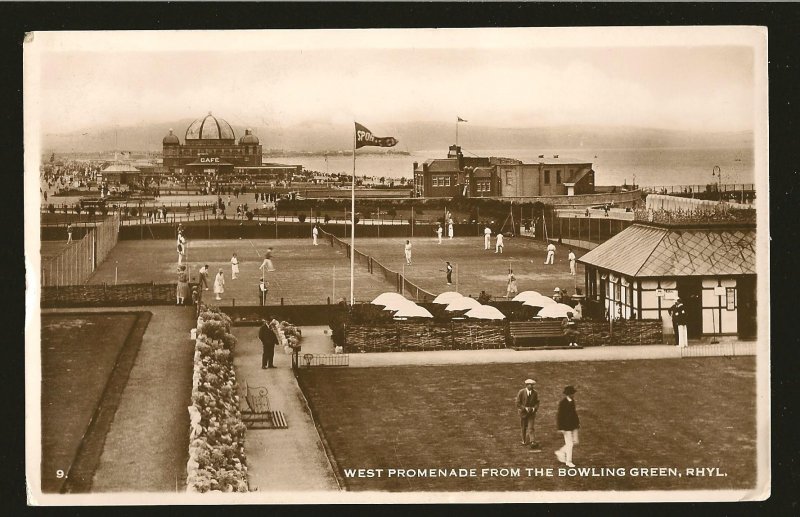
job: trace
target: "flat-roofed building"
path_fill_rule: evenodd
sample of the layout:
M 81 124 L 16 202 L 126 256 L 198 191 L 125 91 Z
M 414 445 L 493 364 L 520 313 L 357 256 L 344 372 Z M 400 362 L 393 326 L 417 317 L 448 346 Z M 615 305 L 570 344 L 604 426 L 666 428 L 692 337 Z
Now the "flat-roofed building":
M 423 197 L 452 197 L 458 195 L 469 197 L 501 197 L 516 198 L 552 196 L 569 196 L 581 194 L 591 194 L 595 192 L 594 172 L 591 163 L 575 159 L 561 158 L 557 155 L 547 159 L 541 154 L 537 163 L 524 163 L 520 160 L 502 157 L 472 157 L 464 156 L 459 146 L 451 146 L 447 158 L 428 160 L 421 164 L 414 162 L 414 184 L 417 195 Z

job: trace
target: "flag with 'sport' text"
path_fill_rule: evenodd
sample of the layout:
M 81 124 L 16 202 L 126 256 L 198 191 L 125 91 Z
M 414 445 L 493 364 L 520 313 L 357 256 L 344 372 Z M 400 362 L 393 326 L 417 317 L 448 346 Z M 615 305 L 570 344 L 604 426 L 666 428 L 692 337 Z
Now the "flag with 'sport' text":
M 377 137 L 368 129 L 362 125 L 356 122 L 355 125 L 356 149 L 366 146 L 391 147 L 395 146 L 399 141 L 395 137 Z

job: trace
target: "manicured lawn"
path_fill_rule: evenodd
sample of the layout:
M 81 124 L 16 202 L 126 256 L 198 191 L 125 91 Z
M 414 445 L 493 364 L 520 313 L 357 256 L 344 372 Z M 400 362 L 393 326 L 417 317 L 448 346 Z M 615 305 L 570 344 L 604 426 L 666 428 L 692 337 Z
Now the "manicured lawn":
M 134 313 L 114 314 L 46 314 L 41 317 L 42 392 L 41 397 L 42 425 L 42 488 L 44 492 L 59 492 L 64 480 L 56 475 L 59 469 L 67 473 L 76 456 L 76 452 L 98 404 L 121 349 L 137 317 Z
M 535 290 L 547 296 L 551 296 L 555 287 L 568 289 L 574 295 L 576 285 L 583 289 L 584 275 L 582 266 L 578 266 L 576 277 L 570 275 L 567 257 L 569 248 L 563 245 L 557 245 L 554 265 L 544 265 L 546 243 L 542 241 L 519 237 L 505 239 L 504 254 L 495 254 L 493 237 L 491 250 L 484 250 L 483 237 L 455 237 L 451 240 L 445 237 L 441 246 L 434 237 L 432 227 L 428 227 L 430 234 L 410 239 L 412 244 L 412 266 L 405 266 L 405 274 L 408 279 L 434 294 L 456 289 L 456 285 L 447 286 L 444 269 L 446 260 L 454 265 L 453 283 L 457 280 L 459 293 L 476 297 L 484 290 L 495 298 L 505 297 L 509 267 L 514 271 L 520 292 L 526 290 Z M 405 238 L 366 238 L 356 242 L 356 248 L 377 260 L 387 267 L 396 271 L 403 271 Z M 575 256 L 579 257 L 585 252 L 575 249 Z
M 334 303 L 340 297 L 349 298 L 349 261 L 343 249 L 331 246 L 321 237 L 318 246 L 312 246 L 310 239 L 258 239 L 189 240 L 188 258 L 193 280 L 197 280 L 197 271 L 202 264 L 209 264 L 211 273 L 210 282 L 220 267 L 224 271 L 226 282 L 222 305 L 232 304 L 234 297 L 239 305 L 258 305 L 257 287 L 261 274 L 259 267 L 268 245 L 273 247 L 273 261 L 277 270 L 266 275 L 270 283 L 269 304 L 278 304 L 283 297 L 285 304 L 311 304 L 326 303 L 329 296 Z M 532 289 L 550 296 L 556 286 L 574 291 L 576 280 L 578 286 L 583 286 L 583 270 L 579 266 L 576 277 L 569 275 L 566 246 L 558 246 L 554 266 L 544 266 L 544 243 L 525 238 L 508 238 L 503 255 L 483 250 L 483 240 L 479 237 L 446 238 L 441 246 L 432 238 L 413 238 L 413 265 L 404 267 L 407 278 L 434 294 L 456 289 L 456 285 L 446 286 L 443 261 L 450 260 L 457 268 L 458 289 L 461 293 L 476 296 L 484 289 L 496 299 L 506 294 L 506 281 L 509 265 L 514 269 L 520 291 Z M 119 284 L 144 282 L 167 283 L 176 281 L 177 256 L 173 239 L 135 241 L 120 241 L 105 261 L 90 279 L 90 283 L 113 283 L 116 266 Z M 399 272 L 403 272 L 403 238 L 362 238 L 357 240 L 356 248 L 380 261 L 383 265 Z M 355 264 L 355 291 L 357 301 L 369 301 L 382 292 L 395 290 L 394 282 L 386 282 L 377 271 L 371 276 L 364 265 Z M 231 281 L 230 259 L 233 252 L 237 252 L 240 265 L 240 277 Z M 214 297 L 209 290 L 207 296 Z
M 197 280 L 199 266 L 205 263 L 210 266 L 210 281 L 212 290 L 214 277 L 219 268 L 223 268 L 226 284 L 222 302 L 211 302 L 217 305 L 232 305 L 234 297 L 237 305 L 258 305 L 258 287 L 261 274 L 259 267 L 268 245 L 273 247 L 273 260 L 276 271 L 265 273 L 270 286 L 268 304 L 279 304 L 282 297 L 285 304 L 324 304 L 330 296 L 332 304 L 340 297 L 349 298 L 349 260 L 343 250 L 332 247 L 321 238 L 318 246 L 313 246 L 310 239 L 257 240 L 237 239 L 211 240 L 189 240 L 188 259 L 193 281 Z M 115 267 L 118 267 L 118 283 L 135 283 L 144 282 L 167 283 L 176 282 L 177 255 L 175 241 L 170 239 L 120 242 L 88 282 L 93 284 L 114 283 Z M 370 275 L 365 266 L 355 266 L 356 299 L 369 301 L 382 292 L 394 290 L 394 283 L 389 284 L 377 275 Z M 237 280 L 231 280 L 230 258 L 235 251 L 238 256 L 241 274 Z M 214 300 L 213 290 L 205 291 L 206 298 Z
M 756 414 L 755 359 L 751 357 L 629 361 L 470 365 L 301 370 L 299 380 L 344 478 L 344 469 L 372 468 L 381 469 L 476 468 L 478 477 L 401 478 L 397 477 L 349 477 L 345 482 L 349 490 L 438 491 L 652 490 L 741 489 L 754 486 L 756 478 Z M 555 428 L 555 413 L 564 385 L 577 386 L 576 402 L 581 421 L 581 443 L 575 447 L 574 462 L 578 467 L 625 468 L 626 476 L 559 476 L 554 452 L 564 441 Z M 522 447 L 514 400 L 524 378 L 535 376 L 542 405 L 537 420 L 537 437 L 544 450 L 539 454 Z M 642 477 L 632 475 L 631 468 L 675 467 L 683 476 Z M 520 468 L 521 477 L 481 476 L 481 468 Z M 688 477 L 686 467 L 719 468 L 724 477 Z M 528 477 L 525 468 L 555 468 L 554 475 Z
M 59 255 L 62 251 L 62 250 L 68 246 L 67 240 L 61 240 L 59 241 L 41 241 L 41 255 L 43 263 L 50 258 Z

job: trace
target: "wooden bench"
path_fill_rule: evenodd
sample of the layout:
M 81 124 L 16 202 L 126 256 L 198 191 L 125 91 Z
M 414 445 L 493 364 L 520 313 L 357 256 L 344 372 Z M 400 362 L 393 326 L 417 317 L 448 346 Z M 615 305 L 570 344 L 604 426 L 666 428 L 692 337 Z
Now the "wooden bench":
M 533 321 L 519 322 L 509 322 L 509 337 L 511 347 L 517 350 L 533 348 L 550 349 L 570 348 L 568 345 L 568 341 L 564 333 L 561 320 L 549 319 L 542 319 Z
M 244 399 L 247 405 L 247 409 L 241 409 L 242 419 L 248 429 L 284 429 L 288 428 L 288 424 L 282 411 L 276 411 L 271 409 L 267 387 L 250 387 L 245 380 L 245 394 Z

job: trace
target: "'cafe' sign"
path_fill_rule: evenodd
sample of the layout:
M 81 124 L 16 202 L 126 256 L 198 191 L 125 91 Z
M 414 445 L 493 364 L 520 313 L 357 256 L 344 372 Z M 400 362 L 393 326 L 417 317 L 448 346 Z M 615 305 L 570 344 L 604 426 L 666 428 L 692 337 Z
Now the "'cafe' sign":
M 219 163 L 219 157 L 200 157 L 200 163 Z

